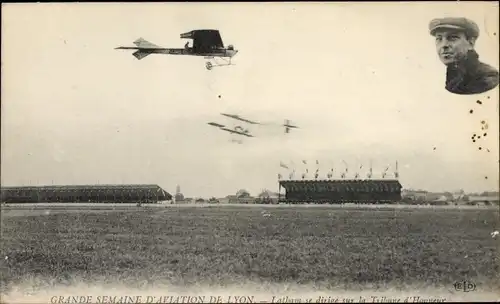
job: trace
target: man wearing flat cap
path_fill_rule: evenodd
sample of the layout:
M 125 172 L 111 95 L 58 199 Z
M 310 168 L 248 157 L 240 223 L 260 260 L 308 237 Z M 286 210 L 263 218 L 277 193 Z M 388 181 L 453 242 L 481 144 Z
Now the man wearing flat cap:
M 440 59 L 447 67 L 446 82 L 445 89 L 452 93 L 465 95 L 468 94 L 480 94 L 495 88 L 499 82 L 499 73 L 495 68 L 479 61 L 479 56 L 474 49 L 475 43 L 479 35 L 479 29 L 476 23 L 465 18 L 442 18 L 432 20 L 429 25 L 430 34 L 435 37 L 436 48 Z

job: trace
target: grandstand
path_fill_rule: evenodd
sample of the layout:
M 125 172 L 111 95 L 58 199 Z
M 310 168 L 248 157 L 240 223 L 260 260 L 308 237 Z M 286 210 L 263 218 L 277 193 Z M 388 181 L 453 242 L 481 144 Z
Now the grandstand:
M 365 180 L 351 180 L 344 179 L 340 180 L 279 180 L 280 193 L 282 186 L 286 192 L 284 199 L 280 194 L 278 201 L 285 203 L 355 203 L 361 204 L 388 203 L 395 203 L 401 201 L 401 192 L 402 186 L 398 180 L 373 180 L 369 179 Z
M 74 185 L 52 186 L 45 186 L 5 187 L 1 187 L 1 202 L 10 203 L 62 202 L 79 202 L 102 203 L 157 203 L 161 201 L 168 201 L 172 199 L 172 195 L 165 191 L 160 186 L 147 184 L 148 185 Z

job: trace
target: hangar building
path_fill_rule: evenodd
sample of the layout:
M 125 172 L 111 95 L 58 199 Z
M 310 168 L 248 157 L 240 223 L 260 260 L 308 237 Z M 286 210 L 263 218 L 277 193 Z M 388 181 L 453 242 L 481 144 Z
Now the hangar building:
M 172 195 L 167 192 L 157 185 L 148 184 L 144 185 L 74 185 L 52 186 L 1 187 L 1 202 L 12 203 L 60 202 L 80 202 L 103 203 L 156 203 L 162 201 L 168 201 L 172 199 Z

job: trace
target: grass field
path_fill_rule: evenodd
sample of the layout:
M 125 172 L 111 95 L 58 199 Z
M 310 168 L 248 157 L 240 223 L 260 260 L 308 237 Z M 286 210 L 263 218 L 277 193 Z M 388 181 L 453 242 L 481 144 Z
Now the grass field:
M 499 300 L 500 272 L 499 241 L 489 234 L 500 227 L 498 208 L 451 209 L 447 208 L 407 208 L 397 209 L 343 208 L 328 206 L 312 207 L 216 206 L 205 208 L 167 206 L 159 208 L 136 208 L 108 210 L 57 210 L 46 207 L 35 210 L 2 210 L 2 238 L 0 257 L 1 285 L 4 301 L 12 302 L 21 298 L 28 303 L 27 293 L 31 292 L 33 301 L 49 303 L 49 296 L 72 293 L 83 295 L 94 293 L 108 294 L 132 290 L 149 294 L 184 293 L 204 295 L 222 293 L 227 298 L 229 288 L 232 295 L 267 295 L 270 301 L 273 295 L 305 298 L 306 293 L 316 302 L 319 295 L 351 297 L 356 302 L 363 293 L 368 298 L 378 292 L 389 291 L 392 296 L 418 296 L 430 298 Z M 474 293 L 455 292 L 453 283 L 465 280 L 473 282 L 478 286 Z M 263 216 L 264 210 L 271 215 Z

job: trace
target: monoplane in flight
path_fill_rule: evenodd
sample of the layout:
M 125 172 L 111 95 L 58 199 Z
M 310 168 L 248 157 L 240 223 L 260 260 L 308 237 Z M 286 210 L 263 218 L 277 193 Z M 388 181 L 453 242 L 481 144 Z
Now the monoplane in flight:
M 214 59 L 214 63 L 207 61 L 206 63 L 206 67 L 209 71 L 214 67 L 232 65 L 231 60 L 239 51 L 235 50 L 233 45 L 229 45 L 225 48 L 220 34 L 218 30 L 210 29 L 198 29 L 187 32 L 180 35 L 180 39 L 192 39 L 192 46 L 189 48 L 189 40 L 186 44 L 184 48 L 164 48 L 150 42 L 142 38 L 140 38 L 133 42 L 137 46 L 133 47 L 129 47 L 121 46 L 114 49 L 121 49 L 136 50 L 132 55 L 140 60 L 152 54 L 182 55 L 197 56 L 202 56 L 206 59 Z M 226 63 L 218 63 L 214 58 L 220 58 Z
M 287 119 L 283 125 L 285 128 L 285 133 L 289 133 L 292 128 L 298 128 L 298 126 L 292 125 L 291 124 L 290 120 Z

